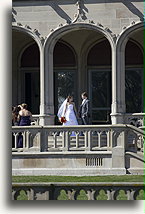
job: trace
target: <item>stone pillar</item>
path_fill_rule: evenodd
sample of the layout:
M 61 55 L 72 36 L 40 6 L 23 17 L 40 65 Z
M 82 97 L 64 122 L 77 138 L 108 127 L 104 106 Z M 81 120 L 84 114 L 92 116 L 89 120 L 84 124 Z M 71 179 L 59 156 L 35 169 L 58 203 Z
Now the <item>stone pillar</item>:
M 44 94 L 45 90 L 45 85 L 44 80 L 45 80 L 44 65 L 44 49 L 41 49 L 40 54 L 40 110 L 39 125 L 42 125 L 43 127 L 44 123 L 44 119 L 45 105 L 45 98 Z
M 125 57 L 124 50 L 120 51 L 117 51 L 117 49 L 115 46 L 114 49 L 112 51 L 112 104 L 111 108 L 112 110 L 111 114 L 112 124 L 120 124 L 124 123 L 124 114 L 126 110 L 125 103 Z
M 43 117 L 44 125 L 54 125 L 54 117 L 55 119 L 54 110 L 54 82 L 53 75 L 54 77 L 53 64 L 53 44 L 50 48 L 50 45 L 45 52 L 44 61 L 44 106 L 43 108 L 44 112 Z
M 39 124 L 44 126 L 45 125 L 53 125 L 54 123 L 54 97 L 53 93 L 54 89 L 53 82 L 53 51 L 48 50 L 45 52 L 44 53 L 44 49 L 42 49 L 41 53 L 40 76 L 40 117 Z M 47 52 L 48 54 L 45 53 Z
M 125 148 L 126 138 L 126 134 L 125 130 L 116 129 L 114 134 L 114 138 L 112 139 L 114 139 L 112 151 L 112 169 L 113 169 L 115 174 L 126 174 L 125 163 Z

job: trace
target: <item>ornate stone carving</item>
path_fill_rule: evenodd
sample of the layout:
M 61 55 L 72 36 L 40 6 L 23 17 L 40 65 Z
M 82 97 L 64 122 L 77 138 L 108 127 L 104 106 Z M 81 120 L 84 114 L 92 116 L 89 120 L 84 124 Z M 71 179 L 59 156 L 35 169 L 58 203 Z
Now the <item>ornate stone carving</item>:
M 127 27 L 125 26 L 124 25 L 122 29 L 125 30 L 126 30 Z
M 117 38 L 119 35 L 113 34 L 111 32 L 112 39 L 113 37 L 114 42 L 116 42 Z
M 98 26 L 102 28 L 104 27 L 101 23 L 97 23 L 97 27 Z
M 107 26 L 105 29 L 107 32 L 112 33 L 112 32 Z
M 12 9 L 12 22 L 16 22 L 16 18 L 17 14 L 16 10 L 13 8 Z
M 96 23 L 92 20 L 89 20 L 90 25 L 91 24 L 95 24 Z
M 77 0 L 77 3 L 76 4 L 78 8 L 77 9 L 77 13 L 73 16 L 75 17 L 73 21 L 72 22 L 72 23 L 79 22 L 83 22 L 87 19 L 86 14 L 84 10 L 84 5 L 83 0 Z
M 18 26 L 24 26 L 22 24 L 18 22 L 17 25 Z
M 44 44 L 45 40 L 45 38 L 41 36 L 40 39 L 42 46 Z
M 86 200 L 99 200 L 98 196 L 102 196 L 100 190 L 103 190 L 105 199 L 103 200 L 122 200 L 117 198 L 120 196 L 119 190 L 123 190 L 124 194 L 124 200 L 137 200 L 141 190 L 144 190 L 144 183 L 142 182 L 134 182 L 130 183 L 126 182 L 120 183 L 122 182 L 114 182 L 110 184 L 109 182 L 100 182 L 99 184 L 95 182 L 93 183 L 89 182 L 83 183 L 84 182 L 79 182 L 79 186 L 77 182 L 70 183 L 66 183 L 62 182 L 60 183 L 52 183 L 54 184 L 48 183 L 41 183 L 37 184 L 33 183 L 26 184 L 22 183 L 13 183 L 12 186 L 12 200 L 18 200 L 18 196 L 21 197 L 21 192 L 23 189 L 25 196 L 26 200 L 61 200 L 62 195 L 61 195 L 63 190 L 64 193 L 62 193 L 66 196 L 66 200 L 79 200 L 79 195 L 81 194 L 81 190 L 83 190 L 83 196 L 86 197 Z M 139 196 L 141 197 L 143 201 L 143 195 Z
M 40 38 L 40 34 L 37 29 L 34 29 L 34 33 Z
M 37 29 L 35 29 L 33 30 L 29 25 L 25 25 L 25 27 L 22 23 L 18 22 L 13 22 L 12 24 L 13 26 L 17 26 L 28 30 L 34 34 L 38 37 L 42 45 L 44 44 L 45 40 L 45 38 L 41 35 Z
M 25 25 L 25 29 L 26 28 L 31 30 L 33 28 L 29 27 L 31 26 Z
M 135 21 L 133 21 L 132 20 L 131 25 L 134 25 L 135 23 Z
M 58 27 L 62 27 L 63 25 L 61 22 L 58 26 Z

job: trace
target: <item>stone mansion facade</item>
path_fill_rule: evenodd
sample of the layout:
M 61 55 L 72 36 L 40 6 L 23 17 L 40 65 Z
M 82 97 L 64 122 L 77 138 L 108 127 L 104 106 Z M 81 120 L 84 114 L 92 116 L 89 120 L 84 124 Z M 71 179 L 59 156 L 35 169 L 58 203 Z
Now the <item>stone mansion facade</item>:
M 25 0 L 13 0 L 12 17 L 12 45 L 13 65 L 12 69 L 13 85 L 13 90 L 12 101 L 14 106 L 23 102 L 28 103 L 30 109 L 40 125 L 52 125 L 58 123 L 56 116 L 58 107 L 65 98 L 69 95 L 73 95 L 77 108 L 78 108 L 81 102 L 80 94 L 84 91 L 88 92 L 91 105 L 91 124 L 124 124 L 134 114 L 140 117 L 143 112 L 143 14 L 143 0 L 135 0 L 131 1 L 119 0 L 48 0 L 39 1 Z
M 144 5 L 144 0 L 26 0 L 13 0 L 12 11 L 12 88 L 12 105 L 14 106 L 23 102 L 27 103 L 35 121 L 34 125 L 25 127 L 23 126 L 12 126 L 12 138 L 13 142 L 12 153 L 12 175 L 88 175 L 121 174 L 144 174 L 144 131 L 142 130 L 144 121 L 144 102 L 143 98 L 144 86 L 143 57 L 144 41 L 144 17 L 143 13 Z M 84 91 L 88 92 L 91 109 L 91 125 L 85 126 L 61 126 L 58 121 L 57 114 L 58 108 L 68 95 L 73 95 L 77 110 L 82 102 L 80 94 Z M 23 143 L 23 148 L 18 148 L 17 144 L 20 133 L 22 135 Z M 75 132 L 75 136 L 71 136 L 71 132 Z

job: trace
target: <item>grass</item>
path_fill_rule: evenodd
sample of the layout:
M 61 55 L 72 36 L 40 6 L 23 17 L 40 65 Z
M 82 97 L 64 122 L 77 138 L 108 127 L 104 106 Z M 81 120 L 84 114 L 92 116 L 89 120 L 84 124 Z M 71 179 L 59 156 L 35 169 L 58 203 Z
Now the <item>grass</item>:
M 84 176 L 80 177 L 72 176 L 12 176 L 12 182 L 16 182 L 20 183 L 20 182 L 24 183 L 33 182 L 144 182 L 144 176 L 142 175 L 120 175 L 116 176 L 112 175 L 114 176 Z

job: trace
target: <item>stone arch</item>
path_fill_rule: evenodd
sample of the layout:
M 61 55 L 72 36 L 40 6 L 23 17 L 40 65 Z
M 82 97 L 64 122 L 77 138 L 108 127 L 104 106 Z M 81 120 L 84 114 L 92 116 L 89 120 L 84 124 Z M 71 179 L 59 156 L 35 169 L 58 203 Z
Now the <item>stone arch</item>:
M 20 102 L 25 100 L 23 99 L 27 99 L 26 98 L 24 94 L 25 94 L 25 89 L 21 89 L 24 87 L 18 83 L 22 83 L 22 76 L 20 72 L 21 68 L 21 58 L 23 54 L 27 48 L 34 44 L 36 44 L 37 47 L 39 52 L 39 60 L 41 63 L 42 57 L 41 58 L 42 52 L 42 46 L 41 42 L 36 34 L 29 29 L 24 28 L 23 26 L 19 26 L 13 25 L 12 27 L 12 31 L 27 37 L 26 43 L 22 45 L 19 48 L 17 54 L 16 53 L 17 59 L 17 63 L 14 70 L 17 72 L 16 75 L 17 77 L 15 81 L 16 81 L 16 88 L 14 94 L 16 95 L 13 97 L 17 97 L 14 101 L 14 105 L 15 105 Z M 39 74 L 39 80 L 41 76 L 41 67 L 40 65 Z M 39 108 L 40 103 L 39 101 L 38 110 Z M 18 46 L 20 45 L 17 42 Z M 39 92 L 40 94 L 40 89 Z M 38 111 L 39 113 L 39 110 Z
M 144 27 L 144 23 L 143 22 L 139 22 L 139 23 L 132 25 L 125 29 L 119 36 L 117 40 L 116 45 L 117 50 L 124 50 L 127 42 L 132 33 L 139 31 L 140 29 Z
M 72 52 L 75 58 L 76 66 L 78 62 L 77 55 L 77 54 L 73 46 L 67 42 L 62 39 L 61 39 L 57 41 L 55 45 L 57 44 L 57 42 L 61 43 L 67 46 Z
M 28 35 L 36 42 L 38 46 L 40 51 L 41 51 L 42 46 L 41 42 L 38 37 L 39 36 L 35 36 L 37 35 L 35 34 L 29 29 L 27 29 L 22 26 L 17 26 L 13 25 L 12 27 L 12 31 L 15 30 L 15 31 L 24 33 Z
M 44 45 L 45 47 L 45 52 L 47 52 L 48 48 L 51 47 L 51 51 L 53 51 L 52 49 L 54 45 L 60 37 L 61 37 L 65 34 L 78 29 L 87 30 L 93 30 L 102 34 L 107 38 L 110 43 L 111 47 L 113 48 L 115 44 L 114 39 L 113 41 L 113 36 L 106 30 L 102 27 L 96 25 L 85 23 L 73 23 L 75 24 L 67 25 L 63 26 L 58 28 L 54 30 L 53 29 L 51 33 L 50 33 L 45 41 Z
M 114 82 L 113 87 L 117 89 L 114 90 L 116 91 L 113 96 L 112 109 L 112 116 L 113 122 L 114 124 L 119 123 L 123 123 L 125 122 L 125 118 L 124 117 L 126 113 L 125 93 L 125 49 L 126 45 L 132 34 L 138 31 L 142 28 L 143 28 L 143 22 L 140 22 L 135 24 L 133 23 L 125 29 L 122 32 L 118 37 L 116 42 L 116 46 L 114 54 L 114 60 L 116 68 L 116 72 L 114 76 Z
M 45 90 L 44 101 L 45 99 L 44 111 L 46 115 L 49 114 L 53 115 L 54 113 L 53 99 L 54 95 L 52 91 L 53 85 L 53 50 L 56 43 L 61 37 L 68 33 L 72 32 L 76 30 L 86 30 L 95 31 L 98 33 L 102 34 L 109 42 L 112 49 L 114 49 L 115 45 L 115 41 L 111 33 L 110 33 L 105 29 L 101 26 L 93 25 L 95 24 L 81 23 L 73 23 L 73 24 L 62 26 L 54 30 L 50 33 L 45 41 L 44 46 L 45 66 L 45 80 L 47 80 L 47 84 L 45 81 Z M 49 101 L 48 99 L 49 96 Z
M 130 41 L 133 43 L 141 50 L 142 54 L 144 53 L 144 49 L 141 45 L 140 43 L 135 40 L 131 38 L 130 37 Z
M 35 44 L 35 41 L 31 41 L 33 42 L 30 42 L 21 49 L 18 57 L 18 66 L 20 69 L 21 63 L 21 57 L 22 59 L 23 54 L 27 48 L 28 48 L 32 45 Z M 36 42 L 36 44 L 37 44 L 37 43 Z

